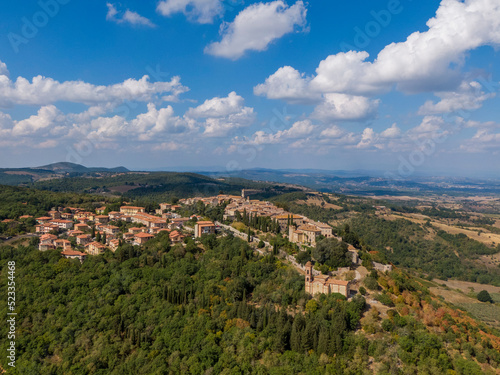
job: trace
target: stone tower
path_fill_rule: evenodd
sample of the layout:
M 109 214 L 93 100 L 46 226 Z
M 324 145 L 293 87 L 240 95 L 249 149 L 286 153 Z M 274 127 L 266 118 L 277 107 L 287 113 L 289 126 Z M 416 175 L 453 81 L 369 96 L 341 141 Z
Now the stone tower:
M 307 293 L 311 293 L 311 286 L 314 279 L 313 272 L 312 274 L 313 268 L 313 266 L 311 262 L 309 260 L 305 265 L 305 290 Z

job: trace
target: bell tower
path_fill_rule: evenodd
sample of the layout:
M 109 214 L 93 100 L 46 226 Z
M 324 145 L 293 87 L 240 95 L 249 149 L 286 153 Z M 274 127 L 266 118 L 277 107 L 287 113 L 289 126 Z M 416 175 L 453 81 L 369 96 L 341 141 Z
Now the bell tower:
M 305 291 L 309 293 L 311 293 L 312 283 L 314 279 L 313 272 L 312 274 L 313 268 L 313 266 L 311 262 L 309 260 L 305 265 Z

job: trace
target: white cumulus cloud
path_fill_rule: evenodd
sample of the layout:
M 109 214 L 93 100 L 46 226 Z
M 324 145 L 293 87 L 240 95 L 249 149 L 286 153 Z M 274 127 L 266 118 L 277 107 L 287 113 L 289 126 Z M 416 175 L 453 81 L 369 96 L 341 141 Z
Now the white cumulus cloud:
M 119 12 L 114 4 L 110 3 L 107 3 L 108 11 L 106 16 L 106 20 L 118 23 L 127 23 L 135 26 L 140 25 L 138 26 L 156 27 L 156 25 L 146 17 L 142 16 L 136 12 L 132 11 L 128 9 L 124 12 Z
M 220 16 L 223 14 L 224 10 L 221 0 L 161 0 L 157 6 L 157 12 L 164 16 L 170 16 L 177 13 L 182 13 L 188 17 L 192 21 L 203 24 L 212 23 L 215 18 Z
M 313 78 L 306 78 L 299 74 L 302 80 L 295 80 L 296 85 L 307 85 L 309 93 L 340 93 L 361 96 L 371 96 L 386 92 L 394 88 L 406 93 L 425 92 L 439 92 L 450 91 L 459 86 L 462 80 L 460 69 L 466 57 L 467 52 L 485 45 L 497 47 L 500 43 L 500 3 L 496 0 L 442 0 L 435 16 L 427 22 L 428 30 L 421 32 L 413 32 L 404 42 L 388 44 L 372 61 L 368 61 L 369 54 L 364 51 L 358 52 L 350 51 L 329 56 L 320 63 Z M 256 86 L 257 94 L 275 98 L 288 99 L 287 95 L 277 97 L 278 88 L 290 83 L 289 77 L 284 77 L 284 83 L 277 79 L 272 80 L 273 85 Z M 294 91 L 291 87 L 286 92 Z
M 0 74 L 0 107 L 10 107 L 14 105 L 46 105 L 53 104 L 59 101 L 78 103 L 89 105 L 95 105 L 109 103 L 120 103 L 126 100 L 148 102 L 162 94 L 170 94 L 170 99 L 174 99 L 182 93 L 189 90 L 180 83 L 180 77 L 174 76 L 169 82 L 151 82 L 149 76 L 145 75 L 139 80 L 130 78 L 123 82 L 111 85 L 96 85 L 81 81 L 68 81 L 60 82 L 49 77 L 37 76 L 30 81 L 23 77 L 19 77 L 14 81 L 4 74 Z
M 221 29 L 222 41 L 212 43 L 205 48 L 206 53 L 235 60 L 243 56 L 245 52 L 250 50 L 257 51 L 261 51 L 266 50 L 269 44 L 287 34 L 292 32 L 297 28 L 304 28 L 306 24 L 306 7 L 302 1 L 298 1 L 293 5 L 289 7 L 281 0 L 265 3 L 259 3 L 251 5 L 240 12 L 232 23 L 224 24 Z
M 379 105 L 379 100 L 372 100 L 366 97 L 331 93 L 324 95 L 324 101 L 316 107 L 311 117 L 325 121 L 336 120 L 363 120 L 375 116 Z

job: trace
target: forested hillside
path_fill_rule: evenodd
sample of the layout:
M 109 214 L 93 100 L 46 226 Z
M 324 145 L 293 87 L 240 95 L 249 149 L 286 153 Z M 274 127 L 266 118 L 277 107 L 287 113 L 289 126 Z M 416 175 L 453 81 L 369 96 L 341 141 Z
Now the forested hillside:
M 500 286 L 500 268 L 494 269 L 488 269 L 474 261 L 481 255 L 497 254 L 500 250 L 500 246 L 492 248 L 473 240 L 462 234 L 455 235 L 434 229 L 430 226 L 422 226 L 405 219 L 387 220 L 371 215 L 360 215 L 350 221 L 352 231 L 358 236 L 361 243 L 376 251 L 380 252 L 383 257 L 396 265 L 414 269 L 443 278 L 455 278 L 470 281 L 495 284 Z M 436 231 L 435 235 L 430 234 Z
M 82 263 L 61 258 L 57 251 L 40 252 L 31 247 L 0 248 L 1 275 L 5 281 L 8 261 L 16 261 L 17 309 L 18 319 L 16 368 L 8 371 L 13 374 L 243 374 L 389 374 L 418 373 L 441 374 L 453 369 L 456 374 L 471 375 L 492 372 L 500 362 L 500 341 L 488 328 L 437 301 L 424 287 L 398 271 L 378 279 L 385 303 L 394 306 L 383 318 L 375 310 L 365 311 L 365 301 L 360 295 L 349 302 L 335 294 L 312 300 L 303 291 L 303 277 L 271 255 L 264 257 L 255 255 L 246 242 L 232 237 L 204 237 L 202 243 L 170 246 L 168 238 L 160 236 L 142 248 L 126 246 L 114 253 L 91 257 Z M 0 290 L 5 296 L 6 283 L 1 283 Z M 2 325 L 0 335 L 6 336 L 6 325 Z M 7 306 L 3 303 L 0 312 L 5 316 Z M 0 347 L 5 353 L 7 343 L 3 340 Z M 6 369 L 5 358 L 0 363 Z
M 195 196 L 214 196 L 220 193 L 240 195 L 242 189 L 258 189 L 261 193 L 255 194 L 254 198 L 268 198 L 275 195 L 297 190 L 299 189 L 268 183 L 251 181 L 238 178 L 215 179 L 194 173 L 156 172 L 149 172 L 145 173 L 135 173 L 121 174 L 110 177 L 96 178 L 76 177 L 36 182 L 33 186 L 38 189 L 60 192 L 99 193 L 106 193 L 121 194 L 128 199 L 139 199 L 159 202 L 168 201 L 174 198 L 185 198 Z

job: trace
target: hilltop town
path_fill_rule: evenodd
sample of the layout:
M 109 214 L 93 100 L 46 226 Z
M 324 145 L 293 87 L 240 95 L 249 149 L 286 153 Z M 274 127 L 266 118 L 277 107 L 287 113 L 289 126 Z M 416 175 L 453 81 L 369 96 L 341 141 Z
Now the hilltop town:
M 334 234 L 332 226 L 326 223 L 312 220 L 305 216 L 294 214 L 268 201 L 263 201 L 249 198 L 253 191 L 243 189 L 241 196 L 222 194 L 210 197 L 196 197 L 178 200 L 177 204 L 161 203 L 151 212 L 146 212 L 146 208 L 129 205 L 120 206 L 119 211 L 111 211 L 105 205 L 90 211 L 75 207 L 55 207 L 44 216 L 36 218 L 35 233 L 39 238 L 38 250 L 43 251 L 59 249 L 63 257 L 84 261 L 86 257 L 103 254 L 107 250 L 115 253 L 121 245 L 128 244 L 140 247 L 160 234 L 167 234 L 172 245 L 184 243 L 189 240 L 217 233 L 224 235 L 229 232 L 250 242 L 256 250 L 265 255 L 271 252 L 280 253 L 300 272 L 305 275 L 305 291 L 312 295 L 319 293 L 339 293 L 349 297 L 352 277 L 346 281 L 345 273 L 349 271 L 350 267 L 322 272 L 309 261 L 305 264 L 297 261 L 299 253 L 316 246 L 319 241 L 330 237 L 342 243 L 342 238 Z M 183 216 L 189 209 L 189 208 L 200 207 L 223 208 L 222 222 L 197 214 Z M 269 235 L 274 236 L 278 235 L 293 247 L 293 253 L 287 252 L 270 243 Z M 352 262 L 351 268 L 361 265 L 357 248 L 348 244 L 347 251 Z M 391 266 L 373 262 L 374 268 L 383 271 L 391 271 Z M 30 215 L 22 215 L 18 220 L 29 219 Z M 242 224 L 247 223 L 246 230 L 241 229 Z M 265 238 L 262 234 L 269 234 Z M 357 278 L 361 278 L 358 272 Z

